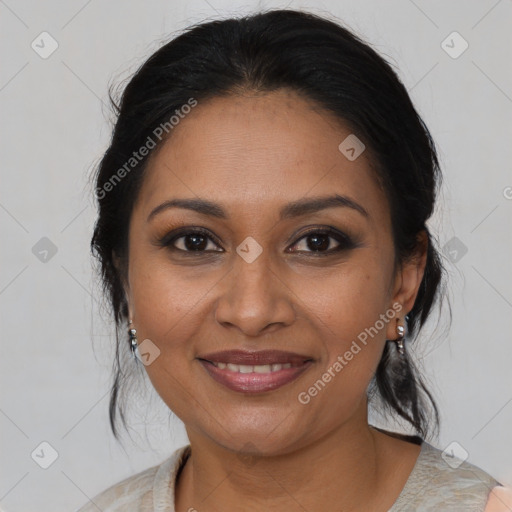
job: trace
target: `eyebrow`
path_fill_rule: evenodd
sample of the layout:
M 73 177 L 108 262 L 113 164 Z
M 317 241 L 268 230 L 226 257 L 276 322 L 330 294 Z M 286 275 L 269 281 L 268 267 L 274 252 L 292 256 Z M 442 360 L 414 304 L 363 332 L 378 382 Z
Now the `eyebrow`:
M 279 216 L 280 220 L 294 218 L 335 207 L 348 207 L 358 212 L 365 217 L 369 219 L 369 214 L 364 207 L 349 197 L 344 195 L 335 194 L 330 196 L 322 196 L 310 198 L 305 198 L 289 203 L 281 208 Z M 230 218 L 221 205 L 204 199 L 196 198 L 181 198 L 168 200 L 154 208 L 148 216 L 147 223 L 158 214 L 170 208 L 179 208 L 191 210 L 201 214 L 221 219 L 228 219 Z

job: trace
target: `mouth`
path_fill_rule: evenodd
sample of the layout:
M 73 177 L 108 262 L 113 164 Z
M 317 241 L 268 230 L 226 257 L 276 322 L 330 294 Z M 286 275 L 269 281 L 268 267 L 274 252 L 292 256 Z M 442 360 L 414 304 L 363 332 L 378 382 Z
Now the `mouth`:
M 202 355 L 197 358 L 210 376 L 217 382 L 234 391 L 245 393 L 259 393 L 277 389 L 294 380 L 312 365 L 314 361 L 311 357 L 289 352 L 278 351 L 274 350 L 268 351 L 249 352 L 236 350 L 232 350 Z

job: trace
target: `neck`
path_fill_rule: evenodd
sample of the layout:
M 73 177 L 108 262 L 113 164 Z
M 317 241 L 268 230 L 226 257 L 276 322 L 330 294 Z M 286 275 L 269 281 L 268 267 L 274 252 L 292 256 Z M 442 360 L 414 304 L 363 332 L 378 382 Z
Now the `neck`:
M 315 442 L 280 455 L 259 457 L 242 455 L 232 451 L 195 432 L 188 432 L 192 451 L 176 485 L 176 512 L 195 510 L 204 512 L 240 509 L 240 503 L 246 511 L 270 511 L 285 510 L 289 511 L 344 510 L 376 510 L 386 502 L 382 495 L 389 480 L 390 465 L 389 456 L 391 452 L 385 446 L 390 437 L 367 425 L 366 410 L 364 417 L 347 423 Z M 372 507 L 372 503 L 379 503 L 379 507 Z M 392 505 L 394 498 L 387 504 Z

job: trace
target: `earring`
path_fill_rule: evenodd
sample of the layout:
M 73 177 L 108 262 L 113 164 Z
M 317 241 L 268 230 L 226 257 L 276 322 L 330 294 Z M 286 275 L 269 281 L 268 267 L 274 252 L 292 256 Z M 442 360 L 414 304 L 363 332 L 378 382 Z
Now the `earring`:
M 136 334 L 136 329 L 130 328 L 129 331 L 129 336 L 130 346 L 132 353 L 133 357 L 136 357 L 136 350 L 138 347 L 138 342 Z M 131 321 L 130 324 L 131 326 Z
M 401 355 L 405 355 L 405 349 L 404 345 L 405 335 L 405 330 L 404 326 L 398 324 L 397 329 L 397 330 L 399 338 L 395 341 L 397 348 L 398 353 Z

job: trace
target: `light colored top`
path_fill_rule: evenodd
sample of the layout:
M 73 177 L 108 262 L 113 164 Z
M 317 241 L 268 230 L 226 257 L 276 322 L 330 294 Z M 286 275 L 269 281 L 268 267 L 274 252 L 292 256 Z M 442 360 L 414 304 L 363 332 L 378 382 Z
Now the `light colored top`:
M 405 485 L 395 503 L 388 512 L 404 512 L 453 511 L 468 512 L 487 511 L 486 505 L 493 487 L 502 485 L 491 476 L 478 467 L 463 461 L 457 468 L 455 463 L 448 465 L 442 457 L 442 451 L 422 440 L 420 453 Z M 100 494 L 83 507 L 78 512 L 121 512 L 175 512 L 174 495 L 176 476 L 190 454 L 190 444 L 178 449 L 161 464 L 145 470 L 118 483 Z M 499 508 L 492 510 L 509 512 L 510 508 L 498 504 Z

